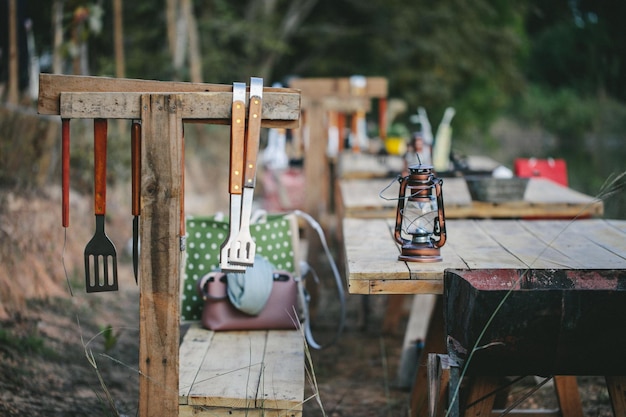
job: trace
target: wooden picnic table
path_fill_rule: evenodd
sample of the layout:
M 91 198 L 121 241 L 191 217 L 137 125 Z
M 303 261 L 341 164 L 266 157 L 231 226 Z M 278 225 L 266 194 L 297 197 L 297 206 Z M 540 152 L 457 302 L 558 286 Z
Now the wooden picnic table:
M 441 294 L 443 290 L 443 276 L 446 269 L 617 269 L 626 269 L 626 221 L 598 219 L 568 220 L 479 220 L 455 219 L 446 221 L 447 241 L 441 249 L 443 261 L 431 263 L 407 262 L 398 261 L 399 248 L 393 239 L 394 222 L 390 219 L 362 219 L 344 218 L 343 223 L 343 232 L 349 292 L 355 294 Z
M 530 217 L 553 218 L 580 218 L 602 216 L 604 208 L 602 201 L 546 179 L 540 178 L 530 178 L 522 200 L 516 201 L 493 202 L 473 200 L 464 177 L 443 178 L 443 196 L 446 218 L 519 218 Z M 341 216 L 348 218 L 395 218 L 399 185 L 393 178 L 371 178 L 369 179 L 339 179 L 336 188 L 338 209 Z
M 623 275 L 626 271 L 626 220 L 591 219 L 575 220 L 450 219 L 446 222 L 447 232 L 447 242 L 442 248 L 443 262 L 423 263 L 397 261 L 399 247 L 393 239 L 394 220 L 382 218 L 343 218 L 342 230 L 348 287 L 350 294 L 443 294 L 443 275 L 447 269 L 475 270 L 510 269 L 524 270 L 545 269 L 570 271 L 587 270 L 613 270 Z M 411 402 L 411 409 L 414 416 L 427 415 L 427 398 L 428 378 L 426 369 L 428 353 L 445 353 L 442 297 L 438 296 L 428 327 L 424 349 L 421 355 Z M 560 395 L 563 416 L 582 416 L 574 376 L 566 376 L 557 381 L 557 386 L 566 387 L 568 395 Z M 626 403 L 626 396 L 612 385 L 614 407 Z M 619 377 L 617 384 L 624 384 L 625 378 Z

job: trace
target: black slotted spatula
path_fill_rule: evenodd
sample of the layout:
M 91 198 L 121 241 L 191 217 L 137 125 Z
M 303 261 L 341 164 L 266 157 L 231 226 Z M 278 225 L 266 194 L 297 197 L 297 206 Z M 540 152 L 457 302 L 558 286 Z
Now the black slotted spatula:
M 118 291 L 117 262 L 116 250 L 114 245 L 105 233 L 106 191 L 106 159 L 107 137 L 107 119 L 94 119 L 94 209 L 96 221 L 96 227 L 95 234 L 86 246 L 84 253 L 86 280 L 86 290 L 88 292 Z

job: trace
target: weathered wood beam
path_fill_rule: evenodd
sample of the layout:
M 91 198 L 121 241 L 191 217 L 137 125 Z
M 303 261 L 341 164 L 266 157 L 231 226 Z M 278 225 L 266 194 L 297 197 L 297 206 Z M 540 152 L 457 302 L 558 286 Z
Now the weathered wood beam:
M 178 416 L 179 361 L 180 273 L 181 260 L 181 209 L 183 189 L 182 177 L 183 125 L 180 113 L 181 97 L 176 94 L 145 94 L 141 96 L 142 110 L 141 116 L 142 124 L 141 220 L 140 235 L 141 246 L 140 273 L 140 315 L 139 356 L 140 384 L 139 415 L 143 417 Z
M 371 98 L 367 97 L 361 97 L 357 96 L 353 97 L 344 97 L 342 98 L 334 96 L 320 97 L 311 97 L 303 94 L 301 105 L 305 110 L 316 105 L 320 104 L 325 111 L 334 111 L 346 113 L 355 113 L 358 111 L 370 112 L 372 105 Z
M 159 81 L 98 77 L 44 74 L 40 74 L 40 89 L 38 101 L 38 114 L 53 115 L 61 115 L 61 93 L 91 94 L 100 93 L 122 93 L 129 98 L 119 98 L 120 102 L 111 102 L 117 106 L 124 103 L 136 102 L 137 111 L 133 110 L 131 116 L 125 117 L 118 115 L 109 118 L 138 118 L 139 112 L 138 96 L 131 93 L 225 93 L 221 100 L 232 102 L 231 98 L 232 90 L 232 85 L 181 82 Z M 299 90 L 292 88 L 284 88 L 264 87 L 263 127 L 271 127 L 294 128 L 299 125 L 300 95 Z M 220 116 L 203 118 L 193 114 L 190 110 L 196 103 L 185 105 L 188 116 L 183 118 L 193 121 L 221 124 L 226 124 L 230 117 L 230 113 L 225 115 L 223 111 Z M 99 106 L 101 112 L 116 113 L 106 109 L 110 102 L 92 103 L 93 108 L 89 111 L 94 111 Z M 209 105 L 213 108 L 213 103 L 205 103 L 203 106 L 207 112 Z M 111 96 L 108 100 L 115 98 Z
M 60 104 L 59 115 L 64 118 L 140 119 L 141 105 L 140 100 L 142 93 L 134 92 L 61 92 L 60 97 Z M 178 93 L 181 98 L 181 106 L 180 113 L 184 121 L 204 122 L 218 124 L 229 124 L 231 116 L 232 92 L 196 92 L 194 93 Z M 298 126 L 300 115 L 300 95 L 296 93 L 271 93 L 264 93 L 263 101 L 262 122 L 262 127 L 275 127 L 290 128 Z
M 351 83 L 350 78 L 346 77 L 344 78 L 306 78 L 294 79 L 290 81 L 290 86 L 297 89 L 301 90 L 303 95 L 309 98 L 314 98 L 330 96 L 334 96 L 340 98 L 345 98 L 357 96 L 372 98 L 383 98 L 388 96 L 388 82 L 386 78 L 382 77 L 365 77 L 366 83 L 363 88 L 355 88 Z

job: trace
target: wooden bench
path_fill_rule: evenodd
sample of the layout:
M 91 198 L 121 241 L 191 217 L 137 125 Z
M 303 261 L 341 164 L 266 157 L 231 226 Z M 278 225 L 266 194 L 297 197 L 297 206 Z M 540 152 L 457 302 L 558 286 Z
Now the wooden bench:
M 304 397 L 305 370 L 304 353 L 304 335 L 298 330 L 241 331 L 216 332 L 204 329 L 197 323 L 193 323 L 186 332 L 179 350 L 180 364 L 179 389 L 179 416 L 281 416 L 294 417 L 301 416 Z

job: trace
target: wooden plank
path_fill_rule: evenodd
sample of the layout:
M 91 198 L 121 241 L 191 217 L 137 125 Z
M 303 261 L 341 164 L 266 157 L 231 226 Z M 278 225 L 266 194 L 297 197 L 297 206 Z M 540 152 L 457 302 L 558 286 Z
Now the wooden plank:
M 305 340 L 303 334 L 298 331 L 289 330 L 279 331 L 275 330 L 268 333 L 267 341 L 263 363 L 263 371 L 256 402 L 256 408 L 263 409 L 275 409 L 295 411 L 301 411 L 304 399 L 305 368 L 304 347 Z
M 99 92 L 104 93 L 115 92 L 166 93 L 228 92 L 232 93 L 232 85 L 199 83 L 163 81 L 119 78 L 49 74 L 41 73 L 39 79 L 38 113 L 43 114 L 58 115 L 60 111 L 60 93 L 65 92 Z M 264 87 L 264 99 L 266 93 L 292 93 L 299 94 L 298 89 L 284 88 Z
M 348 279 L 348 292 L 351 294 L 370 294 L 371 282 L 373 282 L 365 279 L 360 280 L 352 279 Z
M 623 232 L 626 233 L 626 220 L 625 220 L 606 219 L 608 220 L 605 220 L 607 224 L 614 228 Z
M 303 412 L 295 410 L 288 412 L 284 410 L 258 409 L 242 409 L 222 407 L 211 407 L 195 405 L 182 405 L 180 409 L 178 417 L 196 417 L 201 416 L 218 417 L 301 417 Z
M 463 260 L 463 264 L 459 268 L 464 269 L 514 268 L 526 268 L 529 266 L 501 245 L 481 227 L 482 220 L 478 221 L 462 220 L 447 221 L 448 238 L 444 247 L 450 247 Z
M 371 217 L 380 217 L 395 218 L 399 188 L 399 182 L 393 178 L 378 178 L 369 180 L 357 179 L 343 179 L 338 181 L 345 217 L 358 217 L 362 218 Z M 461 178 L 446 178 L 442 188 L 444 204 L 447 217 L 456 206 L 464 206 L 471 207 L 472 201 L 465 181 Z M 371 212 L 380 213 L 380 216 L 374 216 Z
M 369 294 L 443 294 L 443 279 L 402 279 L 386 280 L 382 279 L 380 280 L 369 280 Z
M 429 417 L 443 417 L 446 415 L 448 395 L 448 387 L 450 380 L 450 367 L 448 355 L 443 354 L 429 353 L 427 361 L 429 396 Z
M 139 356 L 140 384 L 139 414 L 143 417 L 174 416 L 178 413 L 179 373 L 179 321 L 180 299 L 179 295 L 181 255 L 180 250 L 180 213 L 182 189 L 182 120 L 179 113 L 181 99 L 177 95 L 145 94 L 142 98 L 142 165 L 140 239 L 142 248 L 140 256 L 140 337 Z
M 538 218 L 571 218 L 600 216 L 603 212 L 603 202 L 541 178 L 530 178 L 525 201 L 498 202 L 472 201 L 466 182 L 463 178 L 444 178 L 442 187 L 447 218 L 521 218 L 525 217 Z M 356 179 L 351 177 L 338 180 L 345 216 L 362 218 L 395 217 L 398 186 L 394 184 L 392 178 L 365 178 Z M 346 156 L 339 161 L 348 164 L 351 159 L 357 160 L 358 156 Z M 369 166 L 376 166 L 377 162 L 371 160 Z M 381 172 L 387 169 L 375 168 Z
M 388 82 L 386 78 L 382 77 L 365 77 L 366 81 L 366 85 L 364 89 L 357 91 L 351 87 L 350 77 L 343 77 L 341 78 L 295 78 L 290 81 L 290 86 L 302 90 L 303 95 L 313 98 L 329 96 L 333 96 L 341 98 L 346 98 L 357 95 L 368 97 L 375 97 L 380 98 L 387 97 L 388 93 Z
M 523 225 L 540 241 L 567 255 L 572 260 L 573 269 L 620 269 L 626 267 L 626 248 L 623 243 L 626 239 L 626 234 L 615 230 L 602 220 L 595 219 L 593 220 L 579 220 L 571 222 L 565 221 L 543 221 L 527 222 Z
M 304 398 L 304 339 L 299 331 L 269 331 L 215 332 L 203 329 L 198 322 L 191 325 L 185 336 L 180 348 L 181 365 L 180 386 L 180 416 L 203 412 L 213 415 L 239 416 L 296 416 L 301 415 Z
M 576 376 L 554 376 L 554 383 L 560 410 L 563 417 L 583 417 L 583 413 L 582 404 L 578 387 Z
M 202 328 L 198 322 L 190 326 L 185 335 L 179 351 L 180 364 L 179 379 L 179 404 L 187 404 L 187 398 L 210 346 L 214 333 L 213 331 L 207 330 Z
M 410 413 L 411 417 L 420 417 L 428 415 L 428 368 L 427 366 L 429 354 L 433 353 L 438 354 L 442 354 L 446 352 L 446 346 L 444 330 L 443 297 L 437 296 L 432 310 L 422 353 L 420 354 L 418 368 L 416 373 L 410 400 Z
M 399 250 L 392 236 L 388 225 L 384 220 L 376 221 L 370 221 L 346 218 L 343 222 L 343 233 L 346 250 L 347 266 L 351 280 L 366 279 L 381 279 L 384 275 L 385 279 L 408 279 L 410 275 L 406 263 L 397 261 Z
M 447 220 L 447 242 L 442 248 L 443 261 L 434 263 L 400 262 L 396 261 L 399 250 L 391 235 L 392 221 L 388 219 L 362 219 L 344 218 L 342 231 L 345 247 L 349 292 L 362 294 L 441 293 L 443 273 L 447 269 L 524 269 L 528 268 L 543 269 L 547 268 L 564 269 L 622 269 L 626 267 L 626 233 L 620 229 L 621 223 L 611 223 L 598 219 L 572 221 L 550 220 L 521 221 L 517 220 Z
M 142 93 L 136 92 L 111 92 L 107 93 L 93 92 L 61 92 L 60 97 L 60 117 L 69 119 L 80 118 L 133 119 L 138 119 L 141 113 L 140 100 Z M 201 92 L 199 93 L 180 93 L 182 107 L 180 113 L 183 119 L 187 121 L 197 121 L 218 124 L 230 124 L 232 101 L 232 92 Z M 296 93 L 266 93 L 263 100 L 262 127 L 275 127 L 292 128 L 298 126 L 300 114 L 300 95 Z
M 325 214 L 328 208 L 329 194 L 329 181 L 328 164 L 326 152 L 327 146 L 327 132 L 325 128 L 324 117 L 324 110 L 318 105 L 310 107 L 307 111 L 307 119 L 309 127 L 309 139 L 304 168 L 307 191 L 305 197 L 305 211 L 318 220 L 321 214 Z M 317 239 L 311 239 L 311 244 L 317 244 Z
M 562 268 L 567 269 L 582 269 L 585 263 L 583 259 L 571 256 L 555 247 L 554 242 L 543 241 L 536 236 L 528 226 L 533 226 L 533 223 L 512 221 L 492 220 L 485 220 L 478 223 L 483 231 L 504 248 L 511 253 L 529 267 L 536 269 Z M 541 223 L 550 225 L 559 224 L 568 224 L 571 222 L 551 221 Z
M 443 270 L 447 268 L 466 268 L 466 265 L 451 246 L 445 245 L 442 249 L 443 262 L 426 263 L 398 261 L 399 248 L 392 235 L 392 228 L 393 222 L 385 219 L 366 220 L 345 218 L 343 222 L 343 233 L 346 252 L 349 292 L 354 293 L 383 293 L 387 294 L 412 293 L 442 293 Z M 369 285 L 358 283 L 362 280 L 367 280 Z
M 267 335 L 268 331 L 233 331 L 231 332 L 216 332 L 208 352 L 202 364 L 193 387 L 190 391 L 188 403 L 194 405 L 234 408 L 254 408 L 262 370 Z
M 613 411 L 615 417 L 626 417 L 626 376 L 606 376 L 605 378 L 607 387 L 611 400 Z
M 343 151 L 338 159 L 338 177 L 345 180 L 366 179 L 374 180 L 379 179 L 389 182 L 390 178 L 397 174 L 401 173 L 404 167 L 404 159 L 400 156 L 396 156 L 392 155 L 383 157 L 376 155 L 364 153 L 356 153 L 351 150 Z
M 301 106 L 303 110 L 307 111 L 310 107 L 318 105 L 326 111 L 331 111 L 345 113 L 355 113 L 359 111 L 370 112 L 372 106 L 371 99 L 366 97 L 344 97 L 342 98 L 334 96 L 314 97 L 310 97 L 306 95 L 302 96 Z
M 492 411 L 495 398 L 495 396 L 491 395 L 498 387 L 498 380 L 496 376 L 472 376 L 468 389 L 467 404 L 470 404 L 462 414 L 464 417 L 481 417 L 490 416 Z

